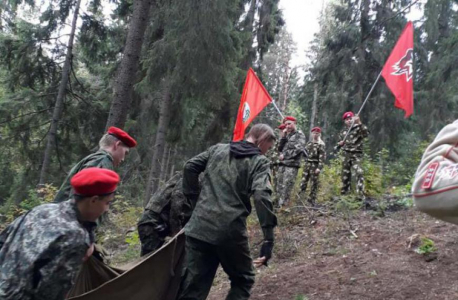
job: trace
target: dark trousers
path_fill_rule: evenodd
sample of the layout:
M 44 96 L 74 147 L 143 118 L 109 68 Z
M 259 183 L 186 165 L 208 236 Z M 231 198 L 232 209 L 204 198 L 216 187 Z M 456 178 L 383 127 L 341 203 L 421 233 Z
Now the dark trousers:
M 221 264 L 223 269 L 229 277 L 231 284 L 231 288 L 225 300 L 241 300 L 249 298 L 251 289 L 254 283 L 255 276 L 247 240 L 239 242 L 229 243 L 219 246 L 208 243 L 191 237 L 186 237 L 186 267 L 183 279 L 181 285 L 178 300 L 205 300 L 209 293 L 219 264 Z
M 153 252 L 160 248 L 164 244 L 165 240 L 165 236 L 162 236 L 157 233 L 152 224 L 148 223 L 146 224 L 142 224 L 138 225 L 138 230 L 139 236 L 141 243 L 141 256 L 144 256 Z

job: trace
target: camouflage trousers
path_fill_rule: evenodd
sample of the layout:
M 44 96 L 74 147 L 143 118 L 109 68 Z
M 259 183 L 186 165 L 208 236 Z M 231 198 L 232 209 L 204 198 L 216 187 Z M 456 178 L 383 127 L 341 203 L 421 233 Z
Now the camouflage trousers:
M 319 174 L 314 173 L 318 167 L 318 163 L 316 162 L 309 162 L 307 161 L 305 165 L 304 170 L 302 175 L 301 186 L 300 197 L 306 192 L 308 183 L 310 180 L 311 182 L 310 194 L 308 200 L 311 204 L 315 204 L 316 199 L 319 186 Z
M 342 165 L 342 176 L 341 174 L 342 183 L 341 194 L 343 195 L 349 193 L 351 189 L 351 185 L 352 171 L 353 170 L 357 180 L 356 189 L 357 194 L 364 195 L 364 183 L 363 170 L 361 166 L 362 160 L 362 153 L 356 153 L 344 152 L 344 159 Z
M 153 252 L 160 248 L 164 244 L 165 240 L 165 236 L 161 236 L 154 228 L 153 224 L 146 223 L 148 224 L 142 224 L 138 225 L 138 230 L 139 236 L 141 243 L 141 256 L 144 256 Z
M 277 198 L 278 200 L 277 205 L 280 207 L 287 204 L 289 202 L 291 193 L 294 187 L 298 171 L 298 168 L 285 166 L 281 165 L 278 170 L 277 175 Z

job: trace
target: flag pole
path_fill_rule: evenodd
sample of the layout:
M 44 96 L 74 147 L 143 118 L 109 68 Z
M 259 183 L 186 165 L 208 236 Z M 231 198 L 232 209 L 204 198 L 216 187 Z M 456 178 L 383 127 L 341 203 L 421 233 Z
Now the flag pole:
M 281 112 L 275 102 L 276 101 L 272 99 L 272 103 L 280 115 L 283 121 L 284 117 L 283 114 Z
M 355 115 L 358 116 L 358 118 L 361 112 L 368 100 L 376 85 L 381 77 L 382 72 L 381 70 L 377 77 L 370 90 L 366 97 L 357 114 Z M 342 141 L 345 142 L 346 139 L 350 131 L 354 124 L 354 119 L 353 119 L 349 130 L 347 130 L 347 132 Z

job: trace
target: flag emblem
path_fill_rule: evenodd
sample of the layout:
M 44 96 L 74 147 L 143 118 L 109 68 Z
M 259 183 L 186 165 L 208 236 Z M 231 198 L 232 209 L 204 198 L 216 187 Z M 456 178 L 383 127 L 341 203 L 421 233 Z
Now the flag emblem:
M 401 59 L 392 66 L 394 72 L 390 74 L 400 76 L 403 74 L 405 74 L 407 81 L 410 81 L 412 77 L 413 73 L 413 49 L 409 48 Z
M 246 102 L 245 102 L 243 110 L 243 123 L 244 123 L 248 120 L 250 116 L 250 112 L 251 112 L 249 104 Z

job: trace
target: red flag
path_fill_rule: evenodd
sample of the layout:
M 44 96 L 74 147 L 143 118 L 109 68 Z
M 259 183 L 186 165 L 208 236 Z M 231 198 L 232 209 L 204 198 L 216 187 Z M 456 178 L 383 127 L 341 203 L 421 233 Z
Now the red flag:
M 233 141 L 239 141 L 243 139 L 245 131 L 248 126 L 251 122 L 264 108 L 268 104 L 272 102 L 272 99 L 253 70 L 250 68 L 248 71 L 246 80 L 242 94 L 241 101 L 239 108 L 236 122 L 233 134 Z
M 405 110 L 405 118 L 409 117 L 413 112 L 413 49 L 414 45 L 413 40 L 413 27 L 412 22 L 408 22 L 403 31 L 392 52 L 384 66 L 381 73 L 385 80 L 387 85 L 395 97 L 395 107 Z

